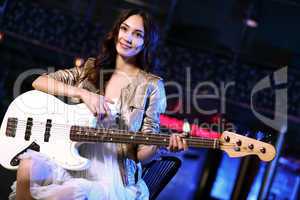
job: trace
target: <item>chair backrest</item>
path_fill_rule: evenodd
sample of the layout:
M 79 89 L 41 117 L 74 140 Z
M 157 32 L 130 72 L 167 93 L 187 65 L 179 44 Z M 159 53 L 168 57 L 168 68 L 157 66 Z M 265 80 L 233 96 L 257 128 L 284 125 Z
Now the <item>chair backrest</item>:
M 181 161 L 179 158 L 171 156 L 161 156 L 160 159 L 151 161 L 151 162 L 143 166 L 143 172 L 142 177 L 146 183 L 149 189 L 150 195 L 150 200 L 154 200 L 169 182 L 177 172 L 181 165 Z

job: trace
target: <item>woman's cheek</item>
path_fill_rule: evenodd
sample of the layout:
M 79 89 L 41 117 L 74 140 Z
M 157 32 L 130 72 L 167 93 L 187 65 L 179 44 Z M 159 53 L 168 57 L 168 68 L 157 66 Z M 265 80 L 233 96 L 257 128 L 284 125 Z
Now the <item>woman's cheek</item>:
M 143 46 L 144 44 L 142 40 L 141 42 L 137 43 L 136 48 L 136 49 L 139 53 L 143 48 Z

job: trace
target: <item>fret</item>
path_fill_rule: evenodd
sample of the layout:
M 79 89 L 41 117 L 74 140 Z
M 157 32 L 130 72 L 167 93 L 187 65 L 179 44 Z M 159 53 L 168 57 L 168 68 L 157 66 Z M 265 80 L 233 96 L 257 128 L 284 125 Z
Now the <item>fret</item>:
M 74 126 L 72 126 L 70 136 L 71 140 L 75 141 L 88 142 L 104 142 L 123 143 L 146 144 L 152 145 L 167 146 L 169 145 L 169 139 L 170 135 L 164 134 L 153 134 L 138 132 L 132 132 L 124 130 L 113 129 L 97 128 Z M 219 140 L 215 139 L 211 139 L 195 137 L 187 137 L 183 139 L 185 139 L 190 147 L 199 147 L 219 149 Z

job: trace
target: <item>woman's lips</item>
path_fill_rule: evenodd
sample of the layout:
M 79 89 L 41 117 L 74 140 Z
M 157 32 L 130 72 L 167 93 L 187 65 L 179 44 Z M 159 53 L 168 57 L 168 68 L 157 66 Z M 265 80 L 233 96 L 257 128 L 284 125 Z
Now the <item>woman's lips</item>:
M 120 46 L 125 49 L 130 49 L 131 47 L 131 46 L 124 44 L 121 42 L 119 42 Z

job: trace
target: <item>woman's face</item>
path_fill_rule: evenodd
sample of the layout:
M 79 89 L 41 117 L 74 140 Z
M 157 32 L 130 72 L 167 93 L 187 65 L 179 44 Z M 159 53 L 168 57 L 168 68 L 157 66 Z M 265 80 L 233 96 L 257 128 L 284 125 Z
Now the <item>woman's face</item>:
M 137 15 L 133 15 L 129 17 L 124 21 L 122 23 L 120 26 L 116 46 L 117 53 L 123 57 L 128 58 L 135 56 L 143 49 L 144 45 L 144 29 L 143 20 L 141 16 Z

